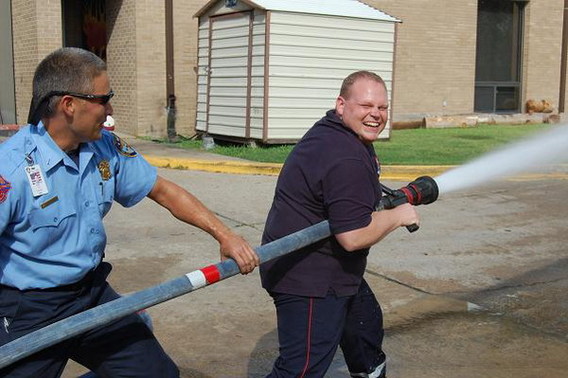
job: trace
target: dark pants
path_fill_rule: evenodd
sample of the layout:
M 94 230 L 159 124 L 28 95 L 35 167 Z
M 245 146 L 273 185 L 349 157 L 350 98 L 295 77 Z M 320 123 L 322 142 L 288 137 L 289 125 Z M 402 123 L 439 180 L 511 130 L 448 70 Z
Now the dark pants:
M 381 308 L 367 283 L 363 280 L 358 292 L 355 296 L 337 297 L 331 292 L 324 298 L 303 297 L 285 294 L 271 293 L 276 307 L 278 323 L 278 333 L 280 348 L 280 355 L 277 359 L 271 372 L 267 377 L 324 377 L 332 361 L 339 345 L 342 349 L 348 369 L 353 376 L 364 376 L 375 371 L 378 366 L 385 362 L 385 356 L 382 350 L 382 342 L 384 334 Z
M 0 377 L 60 377 L 67 362 L 71 359 L 85 366 L 101 377 L 179 377 L 178 369 L 162 348 L 150 330 L 138 315 L 133 314 L 50 347 L 0 370 Z M 102 263 L 95 271 L 79 283 L 47 290 L 28 290 L 22 291 L 4 286 L 0 286 L 0 346 L 17 338 L 54 322 L 120 297 L 105 280 L 111 269 L 110 264 Z

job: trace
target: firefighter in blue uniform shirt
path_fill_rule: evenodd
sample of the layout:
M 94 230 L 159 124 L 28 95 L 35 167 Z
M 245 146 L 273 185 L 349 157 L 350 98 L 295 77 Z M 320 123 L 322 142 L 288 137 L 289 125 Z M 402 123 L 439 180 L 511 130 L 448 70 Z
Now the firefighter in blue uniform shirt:
M 157 175 L 157 171 L 120 138 L 103 129 L 103 124 L 112 111 L 110 100 L 113 96 L 104 62 L 92 53 L 77 48 L 62 48 L 50 54 L 39 64 L 34 76 L 30 123 L 0 146 L 0 318 L 0 345 L 61 319 L 119 297 L 105 280 L 112 267 L 103 261 L 106 239 L 102 220 L 115 200 L 127 208 L 148 197 L 169 210 L 176 218 L 205 230 L 219 241 L 222 258 L 230 257 L 236 260 L 242 273 L 249 273 L 260 261 L 248 243 L 229 229 L 195 197 L 177 185 Z M 180 376 L 177 368 L 139 316 L 131 315 L 106 326 L 53 346 L 0 370 L 0 376 L 19 377 L 56 377 L 60 375 L 69 357 L 101 376 L 170 377 Z
M 263 286 L 273 297 L 277 313 L 280 354 L 269 377 L 324 377 L 339 345 L 341 346 L 351 377 L 385 377 L 386 357 L 382 349 L 383 332 L 382 313 L 374 294 L 363 278 L 369 248 L 398 227 L 419 223 L 418 215 L 409 203 L 390 210 L 374 211 L 382 195 L 378 179 L 379 164 L 372 144 L 386 125 L 388 109 L 387 91 L 384 81 L 376 74 L 366 71 L 358 71 L 348 76 L 343 82 L 335 109 L 331 110 L 307 132 L 288 157 L 279 176 L 272 206 L 267 219 L 263 237 L 264 244 L 327 219 L 334 235 L 322 241 L 261 265 L 260 270 Z

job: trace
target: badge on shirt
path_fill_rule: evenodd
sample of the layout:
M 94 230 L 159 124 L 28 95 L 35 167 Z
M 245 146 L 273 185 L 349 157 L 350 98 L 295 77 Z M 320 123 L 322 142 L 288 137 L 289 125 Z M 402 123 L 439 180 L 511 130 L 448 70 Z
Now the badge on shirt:
M 115 134 L 113 132 L 112 136 L 113 135 L 115 139 L 115 147 L 118 149 L 119 153 L 125 156 L 130 157 L 136 157 L 138 154 L 131 146 Z
M 107 181 L 111 178 L 110 164 L 107 160 L 103 160 L 98 163 L 98 169 L 100 173 L 102 180 Z
M 43 173 L 39 165 L 33 164 L 34 165 L 29 165 L 25 167 L 26 175 L 28 179 L 34 197 L 40 196 L 48 193 L 48 189 L 45 181 Z
M 7 181 L 0 175 L 0 203 L 2 203 L 6 200 L 8 193 L 9 192 L 11 188 L 11 184 Z
M 381 165 L 379 160 L 378 157 L 375 156 L 375 159 L 377 167 L 377 175 L 380 176 L 381 174 Z

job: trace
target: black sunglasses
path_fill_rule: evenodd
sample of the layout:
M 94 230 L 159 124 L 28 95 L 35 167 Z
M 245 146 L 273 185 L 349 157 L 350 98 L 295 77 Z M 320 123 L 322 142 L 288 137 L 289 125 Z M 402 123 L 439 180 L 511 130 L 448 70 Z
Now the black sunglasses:
M 55 91 L 49 92 L 46 98 L 49 98 L 53 96 L 62 96 L 67 95 L 83 99 L 90 100 L 101 100 L 98 102 L 102 105 L 106 105 L 111 99 L 114 95 L 114 93 L 111 89 L 110 92 L 106 94 L 102 95 L 86 94 L 79 93 L 66 91 Z

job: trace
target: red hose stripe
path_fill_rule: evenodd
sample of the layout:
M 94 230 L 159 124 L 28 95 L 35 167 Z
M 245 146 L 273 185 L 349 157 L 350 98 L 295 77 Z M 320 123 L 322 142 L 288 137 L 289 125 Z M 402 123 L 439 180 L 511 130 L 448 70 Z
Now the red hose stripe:
M 408 203 L 413 204 L 414 204 L 414 200 L 412 192 L 406 187 L 404 187 L 400 189 L 405 195 L 407 199 Z
M 216 282 L 220 280 L 220 275 L 219 271 L 215 265 L 211 265 L 200 269 L 203 274 L 204 274 L 208 284 L 211 284 Z
M 413 184 L 412 186 L 415 192 L 416 192 L 416 196 L 417 196 L 415 205 L 418 205 L 422 203 L 422 194 L 418 187 L 417 186 Z
M 311 330 L 312 326 L 313 308 L 313 303 L 314 299 L 309 297 L 308 323 L 307 326 L 307 331 L 306 362 L 303 370 L 300 376 L 300 378 L 306 377 L 305 376 L 308 371 L 310 361 L 311 343 Z

